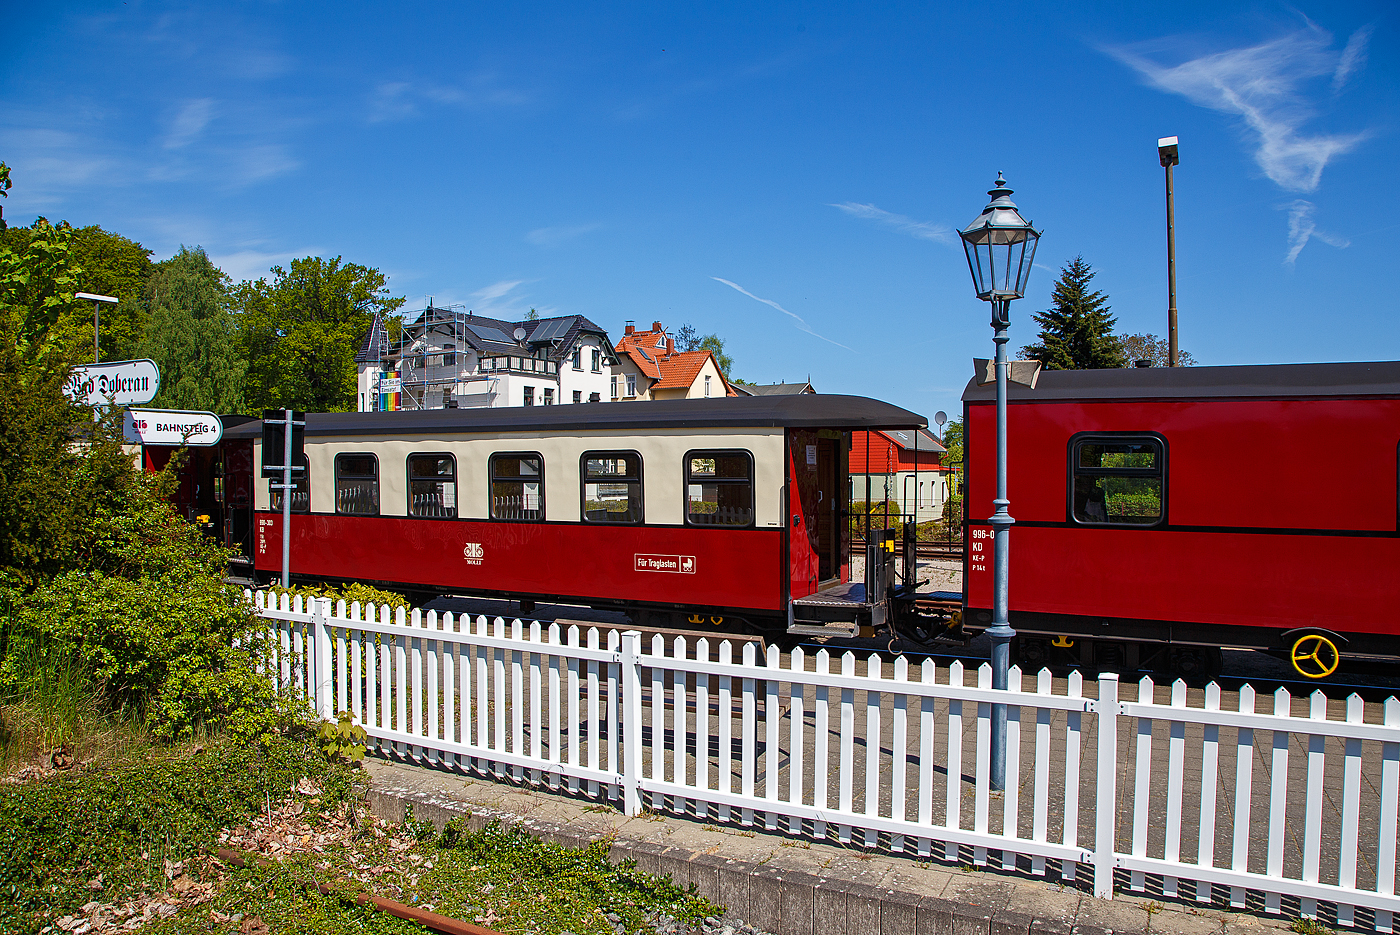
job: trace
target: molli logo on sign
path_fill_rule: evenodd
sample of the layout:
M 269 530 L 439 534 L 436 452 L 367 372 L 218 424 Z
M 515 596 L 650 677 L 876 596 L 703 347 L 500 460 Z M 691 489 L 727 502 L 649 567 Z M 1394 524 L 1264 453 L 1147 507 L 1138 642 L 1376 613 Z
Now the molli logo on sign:
M 638 571 L 690 574 L 694 574 L 696 570 L 696 561 L 694 556 L 649 554 L 634 554 L 634 569 Z
M 479 543 L 473 543 L 469 542 L 464 545 L 463 554 L 465 559 L 468 564 L 481 565 L 484 557 L 484 547 Z

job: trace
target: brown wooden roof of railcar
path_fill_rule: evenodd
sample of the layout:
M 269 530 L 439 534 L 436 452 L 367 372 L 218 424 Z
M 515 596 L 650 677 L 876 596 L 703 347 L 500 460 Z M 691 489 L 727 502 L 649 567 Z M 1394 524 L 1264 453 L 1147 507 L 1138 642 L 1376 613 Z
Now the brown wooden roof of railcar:
M 1042 370 L 1035 389 L 1011 383 L 1008 396 L 1009 401 L 1219 398 L 1400 397 L 1400 361 L 1330 363 L 1082 370 Z M 975 376 L 966 386 L 962 399 L 970 404 L 995 401 L 995 384 L 977 385 Z
M 813 428 L 926 428 L 927 420 L 918 414 L 878 400 L 855 396 L 809 394 L 779 397 L 734 397 L 520 407 L 415 410 L 369 413 L 311 413 L 307 415 L 306 435 L 357 435 L 532 432 L 554 432 L 599 429 L 638 430 L 669 428 L 745 428 L 768 427 Z M 262 435 L 261 420 L 226 429 L 224 438 L 250 438 Z

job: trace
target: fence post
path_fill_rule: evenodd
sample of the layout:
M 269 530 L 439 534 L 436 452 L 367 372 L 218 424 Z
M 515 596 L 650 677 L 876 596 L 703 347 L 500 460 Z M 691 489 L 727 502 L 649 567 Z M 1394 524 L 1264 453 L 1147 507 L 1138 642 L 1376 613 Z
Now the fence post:
M 640 783 L 642 772 L 642 694 L 641 671 L 641 632 L 629 629 L 621 634 L 622 661 L 621 668 L 623 702 L 621 716 L 623 722 L 621 767 L 625 814 L 632 818 L 641 814 Z
M 1105 672 L 1099 675 L 1098 684 L 1097 719 L 1098 745 L 1095 846 L 1093 859 L 1094 867 L 1094 896 L 1112 900 L 1117 808 L 1116 795 L 1116 772 L 1118 745 L 1119 675 Z
M 311 673 L 314 679 L 314 704 L 317 717 L 327 720 L 334 720 L 332 682 L 333 664 L 331 630 L 327 618 L 330 606 L 330 598 L 320 599 L 312 598 L 316 605 L 312 620 L 312 641 L 313 645 Z

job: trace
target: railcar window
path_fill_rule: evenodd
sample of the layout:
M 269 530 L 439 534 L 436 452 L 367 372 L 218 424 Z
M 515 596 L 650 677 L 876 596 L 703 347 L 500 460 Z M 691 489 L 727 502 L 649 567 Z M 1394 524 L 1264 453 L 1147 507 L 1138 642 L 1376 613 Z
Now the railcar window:
M 377 458 L 373 455 L 363 454 L 338 454 L 335 461 L 336 485 L 336 513 L 356 515 L 379 515 L 379 491 Z
M 491 484 L 491 516 L 496 519 L 537 521 L 544 520 L 544 479 L 542 458 L 536 454 L 494 454 L 490 460 Z
M 415 454 L 408 457 L 409 489 L 409 514 L 416 517 L 453 518 L 457 516 L 457 492 L 455 460 L 451 455 L 439 454 Z
M 307 457 L 303 455 L 301 461 L 302 471 L 292 473 L 294 488 L 291 499 L 291 512 L 306 513 L 310 511 L 310 492 L 309 463 Z M 282 478 L 280 474 L 269 481 L 270 489 L 270 502 L 272 511 L 279 513 L 283 510 L 282 496 L 283 491 L 278 489 L 271 489 L 272 485 L 282 484 Z
M 691 524 L 705 525 L 749 526 L 754 522 L 752 455 L 746 451 L 690 451 L 686 456 L 687 519 Z
M 1081 436 L 1071 441 L 1072 489 L 1072 515 L 1080 523 L 1099 525 L 1147 526 L 1162 522 L 1165 466 L 1164 447 L 1160 438 L 1148 436 Z
M 642 468 L 640 455 L 632 452 L 605 452 L 591 451 L 583 454 L 582 490 L 584 519 L 589 522 L 635 524 L 643 522 Z

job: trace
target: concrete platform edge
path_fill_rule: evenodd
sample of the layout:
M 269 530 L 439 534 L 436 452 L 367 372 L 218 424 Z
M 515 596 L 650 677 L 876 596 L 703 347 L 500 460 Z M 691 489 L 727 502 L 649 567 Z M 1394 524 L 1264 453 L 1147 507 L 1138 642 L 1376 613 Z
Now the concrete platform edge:
M 610 841 L 609 859 L 616 863 L 632 858 L 643 872 L 667 876 L 681 889 L 694 885 L 698 894 L 726 908 L 726 915 L 777 935 L 1066 935 L 1066 923 L 1007 910 L 993 911 L 940 898 L 791 870 L 618 836 L 584 834 L 548 820 L 525 818 L 514 814 L 427 793 L 370 786 L 367 802 L 375 815 L 390 822 L 402 822 L 411 813 L 414 820 L 429 822 L 440 831 L 451 820 L 465 817 L 468 830 L 480 830 L 495 821 L 564 847 L 583 848 L 596 841 Z M 1075 929 L 1088 934 L 1093 927 L 1080 926 Z

